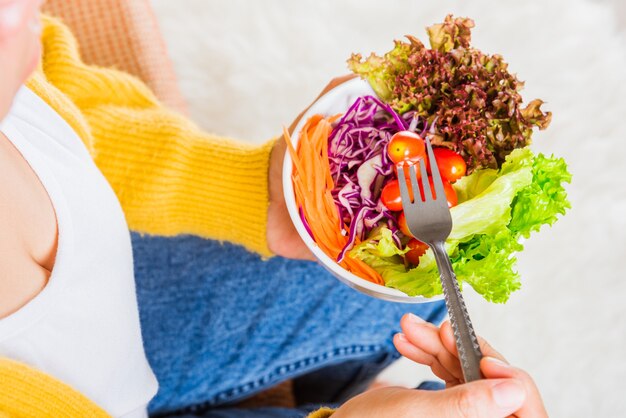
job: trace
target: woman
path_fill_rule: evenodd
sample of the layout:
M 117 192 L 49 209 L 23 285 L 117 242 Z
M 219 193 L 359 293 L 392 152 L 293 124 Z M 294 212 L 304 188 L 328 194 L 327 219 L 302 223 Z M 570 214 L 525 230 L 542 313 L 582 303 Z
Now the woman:
M 10 416 L 68 408 L 68 398 L 78 417 L 80 408 L 101 411 L 77 390 L 113 416 L 146 416 L 147 404 L 157 391 L 157 382 L 144 353 L 128 229 L 163 236 L 187 233 L 236 243 L 262 255 L 305 256 L 304 248 L 288 220 L 282 199 L 279 171 L 282 149 L 271 142 L 256 148 L 205 134 L 183 118 L 162 108 L 150 92 L 138 80 L 118 72 L 86 66 L 80 62 L 75 42 L 65 27 L 53 19 L 43 19 L 43 57 L 37 71 L 40 53 L 39 0 L 0 0 L 0 164 L 1 168 L 0 247 L 0 355 L 10 359 L 0 361 L 1 390 L 10 395 L 0 411 Z M 324 367 L 352 360 L 368 361 L 349 365 L 349 375 L 357 369 L 363 378 L 375 373 L 363 371 L 375 358 L 380 369 L 391 357 L 382 337 L 373 332 L 353 333 L 357 321 L 359 299 L 353 296 L 328 298 L 325 292 L 348 291 L 330 280 L 321 288 L 303 289 L 325 301 L 332 314 L 309 317 L 301 302 L 311 299 L 289 292 L 298 287 L 279 286 L 279 295 L 294 304 L 288 318 L 299 315 L 291 326 L 281 316 L 280 327 L 257 326 L 276 318 L 269 313 L 255 322 L 239 309 L 226 309 L 201 298 L 215 294 L 207 283 L 188 283 L 193 274 L 185 274 L 172 293 L 163 291 L 164 282 L 138 281 L 144 339 L 162 389 L 150 409 L 157 413 L 196 411 L 241 398 L 286 378 L 297 378 L 299 387 L 314 386 L 321 381 L 333 387 Z M 474 408 L 492 408 L 507 415 L 537 403 L 532 384 L 512 368 L 501 377 L 516 377 L 510 381 L 490 380 L 435 394 L 394 389 L 367 392 L 337 409 L 337 416 L 365 416 L 363 411 L 382 411 L 389 416 L 402 416 L 403 411 L 432 411 L 435 405 L 455 407 L 455 399 L 471 400 L 477 393 L 484 397 Z M 281 307 L 275 294 L 261 301 L 257 296 L 282 276 L 318 276 L 317 267 L 276 259 L 267 263 L 275 269 L 258 288 L 235 289 L 222 295 L 230 300 L 234 294 L 256 295 L 253 305 Z M 215 269 L 234 263 L 234 274 L 242 274 L 241 253 L 219 252 L 208 243 Z M 375 317 L 394 318 L 399 308 L 368 300 Z M 178 276 L 196 260 L 178 252 L 168 264 L 178 266 Z M 438 322 L 442 314 L 441 304 L 419 308 L 422 316 Z M 274 349 L 260 357 L 243 357 L 239 354 L 259 351 L 268 334 L 281 337 L 264 346 Z M 316 356 L 310 353 L 329 336 L 335 345 Z M 210 344 L 220 339 L 233 343 L 233 336 L 240 338 L 224 352 Z M 43 390 L 51 401 L 45 404 L 31 402 Z M 421 346 L 395 341 L 402 351 Z M 497 386 L 508 404 L 497 406 Z M 349 324 L 350 331 L 342 344 L 340 332 Z M 224 382 L 245 367 L 247 374 Z M 453 354 L 449 350 L 446 364 L 453 369 Z M 341 399 L 336 391 L 322 401 Z M 260 266 L 258 259 L 250 259 L 249 265 Z M 331 411 L 321 410 L 316 416 L 327 416 Z M 231 372 L 218 375 L 226 364 Z M 314 380 L 305 373 L 316 370 Z M 251 384 L 236 385 L 239 378 Z M 314 334 L 321 327 L 326 334 Z M 344 378 L 350 384 L 354 375 Z

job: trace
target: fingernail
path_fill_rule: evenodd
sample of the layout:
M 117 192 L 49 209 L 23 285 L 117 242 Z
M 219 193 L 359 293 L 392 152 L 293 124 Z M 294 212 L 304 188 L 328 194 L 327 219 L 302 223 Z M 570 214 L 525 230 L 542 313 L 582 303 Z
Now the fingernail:
M 426 322 L 421 318 L 417 316 L 412 313 L 409 313 L 408 316 L 409 321 L 416 324 L 422 324 Z
M 485 356 L 484 358 L 485 360 L 496 364 L 502 367 L 512 367 L 507 363 L 506 362 L 494 357 Z
M 403 333 L 397 333 L 396 336 L 398 340 L 404 342 L 408 342 L 407 338 L 406 337 Z
M 501 409 L 509 411 L 509 413 L 515 411 L 521 407 L 526 397 L 526 393 L 522 384 L 516 380 L 507 380 L 492 387 L 492 395 L 495 402 Z

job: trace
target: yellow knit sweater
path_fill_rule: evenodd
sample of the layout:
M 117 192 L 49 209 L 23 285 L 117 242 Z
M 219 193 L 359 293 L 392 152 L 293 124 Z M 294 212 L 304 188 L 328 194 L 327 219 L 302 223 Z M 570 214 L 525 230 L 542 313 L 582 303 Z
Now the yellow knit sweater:
M 67 28 L 54 19 L 44 17 L 43 54 L 40 69 L 29 79 L 28 86 L 56 110 L 77 132 L 89 150 L 97 165 L 112 186 L 123 208 L 130 228 L 138 232 L 170 236 L 185 233 L 238 243 L 265 256 L 270 255 L 265 238 L 268 201 L 268 166 L 273 140 L 259 147 L 207 134 L 182 116 L 163 107 L 145 85 L 135 77 L 113 70 L 84 65 L 80 59 L 76 42 Z
M 114 189 L 123 208 L 130 228 L 138 232 L 168 236 L 187 233 L 240 244 L 265 256 L 270 255 L 266 240 L 266 224 L 268 201 L 268 167 L 272 141 L 260 146 L 251 146 L 205 133 L 184 117 L 164 108 L 144 84 L 136 78 L 114 70 L 88 66 L 81 62 L 75 39 L 64 25 L 52 18 L 43 18 L 43 56 L 39 68 L 28 82 L 28 86 L 61 115 L 81 137 L 98 166 Z M 109 415 L 75 390 L 52 377 L 17 362 L 0 358 L 0 418 L 53 417 L 101 418 Z M 332 410 L 324 408 L 312 414 L 309 418 L 324 418 L 332 415 Z

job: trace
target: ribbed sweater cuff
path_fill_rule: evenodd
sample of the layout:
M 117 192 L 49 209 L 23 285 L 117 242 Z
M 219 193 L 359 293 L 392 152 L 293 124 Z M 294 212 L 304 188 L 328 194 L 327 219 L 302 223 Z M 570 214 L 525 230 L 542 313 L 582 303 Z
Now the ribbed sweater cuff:
M 244 245 L 249 249 L 267 257 L 272 255 L 267 244 L 267 220 L 269 201 L 269 185 L 268 178 L 270 155 L 275 141 L 270 141 L 260 146 L 245 146 L 238 142 L 223 140 L 217 148 L 204 148 L 194 152 L 195 163 L 191 165 L 193 170 L 179 173 L 182 178 L 187 178 L 184 182 L 185 191 L 179 200 L 183 205 L 188 202 L 191 209 L 186 216 L 194 216 L 188 219 L 190 232 Z M 193 230 L 199 226 L 205 226 L 205 231 Z

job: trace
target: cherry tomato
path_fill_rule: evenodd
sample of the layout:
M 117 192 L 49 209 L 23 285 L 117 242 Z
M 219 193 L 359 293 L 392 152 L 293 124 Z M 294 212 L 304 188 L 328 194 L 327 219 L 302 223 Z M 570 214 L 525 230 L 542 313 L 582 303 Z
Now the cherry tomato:
M 409 237 L 413 237 L 413 236 L 410 232 L 407 225 L 406 218 L 403 212 L 401 212 L 398 217 L 398 224 L 401 231 L 405 235 Z
M 448 205 L 450 208 L 457 205 L 458 199 L 456 192 L 452 186 L 450 182 L 443 178 L 442 177 L 442 182 L 444 187 L 444 191 Z M 434 183 L 432 177 L 428 177 L 432 194 L 435 195 Z
M 428 245 L 414 238 L 412 238 L 407 244 L 407 246 L 412 249 L 406 253 L 405 256 L 406 261 L 414 266 L 419 265 L 419 259 L 426 251 L 429 247 Z
M 410 131 L 400 131 L 393 135 L 387 146 L 387 152 L 389 157 L 394 163 L 415 162 L 425 157 L 425 144 L 423 139 L 415 133 Z
M 441 147 L 433 148 L 433 152 L 442 178 L 448 180 L 449 182 L 453 182 L 466 175 L 466 164 L 463 158 L 457 153 L 447 148 Z M 431 172 L 429 163 L 428 168 L 429 175 Z
M 386 184 L 382 190 L 381 195 L 382 204 L 392 211 L 402 211 L 402 204 L 398 180 L 392 180 Z M 413 199 L 413 194 L 411 189 L 409 187 L 409 194 L 411 199 Z
M 398 176 L 399 178 L 399 172 L 398 168 L 401 167 L 403 168 L 404 175 L 408 182 L 409 180 L 410 182 L 410 167 L 414 165 L 415 166 L 416 176 L 417 179 L 421 179 L 421 171 L 419 165 L 411 161 L 404 161 L 406 162 L 399 163 L 394 165 L 394 172 L 397 178 Z M 428 169 L 428 164 L 427 167 Z
M 384 187 L 381 193 L 381 198 L 382 202 L 389 210 L 396 211 L 400 211 L 403 209 L 401 199 L 398 180 L 392 180 Z M 458 198 L 456 192 L 450 182 L 444 179 L 442 179 L 447 202 L 450 208 L 456 206 L 458 202 Z M 434 187 L 434 183 L 432 177 L 428 177 L 431 191 L 434 197 L 436 195 Z M 397 221 L 400 223 L 400 218 L 406 224 L 403 212 Z M 413 195 L 412 190 L 409 186 L 409 194 L 412 201 L 413 199 Z M 423 192 L 421 189 L 420 192 L 421 197 L 423 200 Z M 403 232 L 408 231 L 408 228 L 404 228 Z

